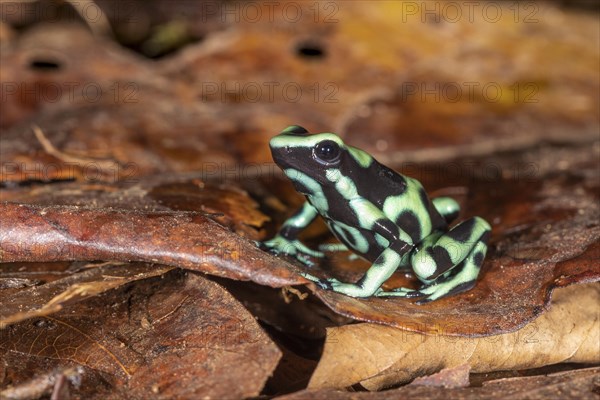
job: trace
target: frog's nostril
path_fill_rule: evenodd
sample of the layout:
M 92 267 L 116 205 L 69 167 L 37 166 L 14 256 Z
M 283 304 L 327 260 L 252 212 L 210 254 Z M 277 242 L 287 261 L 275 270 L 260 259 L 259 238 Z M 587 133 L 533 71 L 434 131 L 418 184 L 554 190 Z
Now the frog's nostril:
M 289 153 L 291 152 L 291 148 L 290 146 L 286 146 L 285 149 L 286 152 Z

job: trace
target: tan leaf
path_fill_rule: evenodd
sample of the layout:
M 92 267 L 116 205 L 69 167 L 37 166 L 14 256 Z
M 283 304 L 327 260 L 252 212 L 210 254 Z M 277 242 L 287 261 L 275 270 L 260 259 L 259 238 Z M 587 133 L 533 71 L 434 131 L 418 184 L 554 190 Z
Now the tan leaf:
M 359 383 L 370 390 L 376 390 L 412 380 L 416 377 L 430 374 L 440 370 L 466 364 L 470 365 L 472 372 L 483 372 L 503 370 L 532 368 L 562 362 L 573 362 L 590 363 L 600 362 L 600 329 L 598 307 L 600 300 L 600 284 L 587 284 L 558 289 L 554 294 L 551 309 L 536 320 L 514 333 L 478 338 L 463 338 L 440 335 L 425 335 L 367 323 L 330 328 L 322 358 L 309 384 L 308 388 L 343 388 Z

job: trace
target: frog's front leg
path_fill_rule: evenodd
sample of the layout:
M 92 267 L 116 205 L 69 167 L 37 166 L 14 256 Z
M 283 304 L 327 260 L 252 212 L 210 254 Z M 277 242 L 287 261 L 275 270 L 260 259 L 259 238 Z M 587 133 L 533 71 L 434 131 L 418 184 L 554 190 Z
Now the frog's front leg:
M 325 256 L 322 252 L 311 249 L 297 239 L 298 234 L 312 222 L 318 214 L 317 210 L 308 202 L 305 202 L 301 208 L 292 216 L 286 220 L 275 237 L 259 244 L 276 254 L 282 253 L 294 257 L 306 265 L 313 265 L 307 256 L 310 256 L 319 258 Z
M 381 293 L 380 287 L 398 268 L 402 263 L 402 258 L 414 248 L 410 236 L 389 219 L 377 208 L 371 203 L 362 199 L 350 202 L 356 214 L 361 216 L 360 227 L 380 235 L 386 239 L 390 245 L 382 251 L 362 278 L 355 284 L 341 282 L 335 279 L 319 279 L 309 274 L 303 274 L 306 278 L 314 281 L 322 288 L 345 294 L 354 297 L 367 297 Z
M 410 257 L 413 270 L 419 279 L 427 284 L 421 288 L 409 294 L 408 297 L 419 296 L 427 296 L 418 303 L 425 303 L 446 296 L 468 290 L 474 286 L 487 251 L 487 242 L 491 228 L 489 224 L 481 218 L 474 217 L 459 224 L 445 234 L 432 235 L 435 241 L 425 239 L 424 245 Z
M 362 278 L 356 284 L 341 282 L 335 278 L 321 279 L 317 278 L 309 274 L 301 274 L 306 278 L 312 280 L 321 288 L 334 291 L 340 293 L 353 297 L 368 297 L 374 295 L 381 296 L 384 292 L 380 289 L 382 285 L 400 266 L 403 255 L 410 251 L 413 246 L 399 239 L 382 252 Z M 398 291 L 393 295 L 400 296 L 402 292 Z M 406 294 L 412 291 L 409 289 L 404 289 Z

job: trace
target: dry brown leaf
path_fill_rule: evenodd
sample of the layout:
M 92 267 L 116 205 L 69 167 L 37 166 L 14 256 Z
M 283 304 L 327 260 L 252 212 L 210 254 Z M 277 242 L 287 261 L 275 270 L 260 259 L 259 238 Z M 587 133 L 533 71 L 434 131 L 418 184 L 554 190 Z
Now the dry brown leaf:
M 116 288 L 131 282 L 164 274 L 175 267 L 161 265 L 157 266 L 142 264 L 107 263 L 42 285 L 32 286 L 14 293 L 7 291 L 0 291 L 0 303 L 3 307 L 0 311 L 0 330 L 11 324 L 28 319 L 50 315 L 58 312 L 68 305 Z
M 233 233 L 207 217 L 203 213 L 166 211 L 161 212 L 120 210 L 110 208 L 100 209 L 71 206 L 43 206 L 7 203 L 0 203 L 0 213 L 4 219 L 0 229 L 0 262 L 29 261 L 111 260 L 122 261 L 139 261 L 172 265 L 234 279 L 248 280 L 274 287 L 305 283 L 305 279 L 296 273 L 293 266 L 257 248 L 252 242 Z
M 143 58 L 138 58 L 111 42 L 91 35 L 86 29 L 75 24 L 58 23 L 37 27 L 26 31 L 9 51 L 0 53 L 2 67 L 3 111 L 0 115 L 0 127 L 4 128 L 0 136 L 0 179 L 5 182 L 73 180 L 90 181 L 116 181 L 167 171 L 215 170 L 226 164 L 230 169 L 236 160 L 228 149 L 229 143 L 225 135 L 232 131 L 231 113 L 224 119 L 222 107 L 197 101 L 184 83 L 160 76 L 153 65 Z M 45 145 L 35 138 L 31 129 L 32 118 L 43 132 L 46 139 Z M 55 150 L 48 153 L 49 145 Z
M 71 389 L 80 397 L 101 399 L 107 397 L 106 389 L 115 397 L 167 399 L 171 398 L 224 397 L 244 398 L 258 395 L 276 365 L 281 353 L 248 312 L 220 286 L 197 275 L 173 271 L 161 277 L 143 280 L 69 305 L 56 314 L 18 323 L 5 328 L 0 336 L 0 365 L 11 365 L 2 375 L 3 397 L 15 392 L 32 377 L 63 366 L 79 365 L 89 380 Z
M 201 213 L 239 234 L 252 239 L 260 239 L 260 227 L 270 219 L 258 209 L 259 205 L 232 180 L 227 182 L 210 180 L 204 180 L 201 172 L 193 175 L 164 174 L 140 179 L 135 178 L 114 184 L 70 182 L 58 182 L 51 185 L 43 185 L 32 187 L 15 188 L 11 190 L 0 190 L 0 200 L 27 204 L 75 206 L 87 208 L 156 211 L 191 211 Z
M 417 377 L 464 364 L 469 364 L 473 372 L 480 372 L 532 368 L 562 362 L 600 363 L 600 325 L 598 307 L 600 300 L 600 284 L 576 285 L 556 290 L 554 294 L 551 309 L 540 317 L 516 332 L 480 338 L 462 338 L 446 336 L 441 332 L 437 335 L 425 335 L 367 323 L 328 328 L 328 334 L 322 358 L 308 386 L 312 389 L 325 388 L 344 388 L 358 383 L 370 390 L 377 390 L 409 381 Z

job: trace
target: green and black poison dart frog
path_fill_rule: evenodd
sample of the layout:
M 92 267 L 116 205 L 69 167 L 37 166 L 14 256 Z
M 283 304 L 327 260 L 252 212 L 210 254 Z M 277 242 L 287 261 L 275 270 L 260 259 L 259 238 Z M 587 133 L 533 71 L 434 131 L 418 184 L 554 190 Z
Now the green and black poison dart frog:
M 303 273 L 304 277 L 313 281 L 320 287 L 354 297 L 382 296 L 421 297 L 419 303 L 424 303 L 446 296 L 468 290 L 474 286 L 487 250 L 487 242 L 491 226 L 481 217 L 473 217 L 449 229 L 449 223 L 459 215 L 459 204 L 449 197 L 429 198 L 419 181 L 402 175 L 379 163 L 368 153 L 346 144 L 334 133 L 308 134 L 307 130 L 299 126 L 290 126 L 269 141 L 273 159 L 293 183 L 297 191 L 305 195 L 307 200 L 300 209 L 284 223 L 275 237 L 261 244 L 274 253 L 282 253 L 293 256 L 305 264 L 312 265 L 306 256 L 323 257 L 324 253 L 309 248 L 296 238 L 319 214 L 323 217 L 331 231 L 342 244 L 321 246 L 320 251 L 348 249 L 370 261 L 372 265 L 357 283 L 345 283 L 333 278 L 320 279 L 308 273 Z M 418 290 L 402 288 L 385 291 L 380 287 L 398 268 L 410 268 L 423 284 Z

